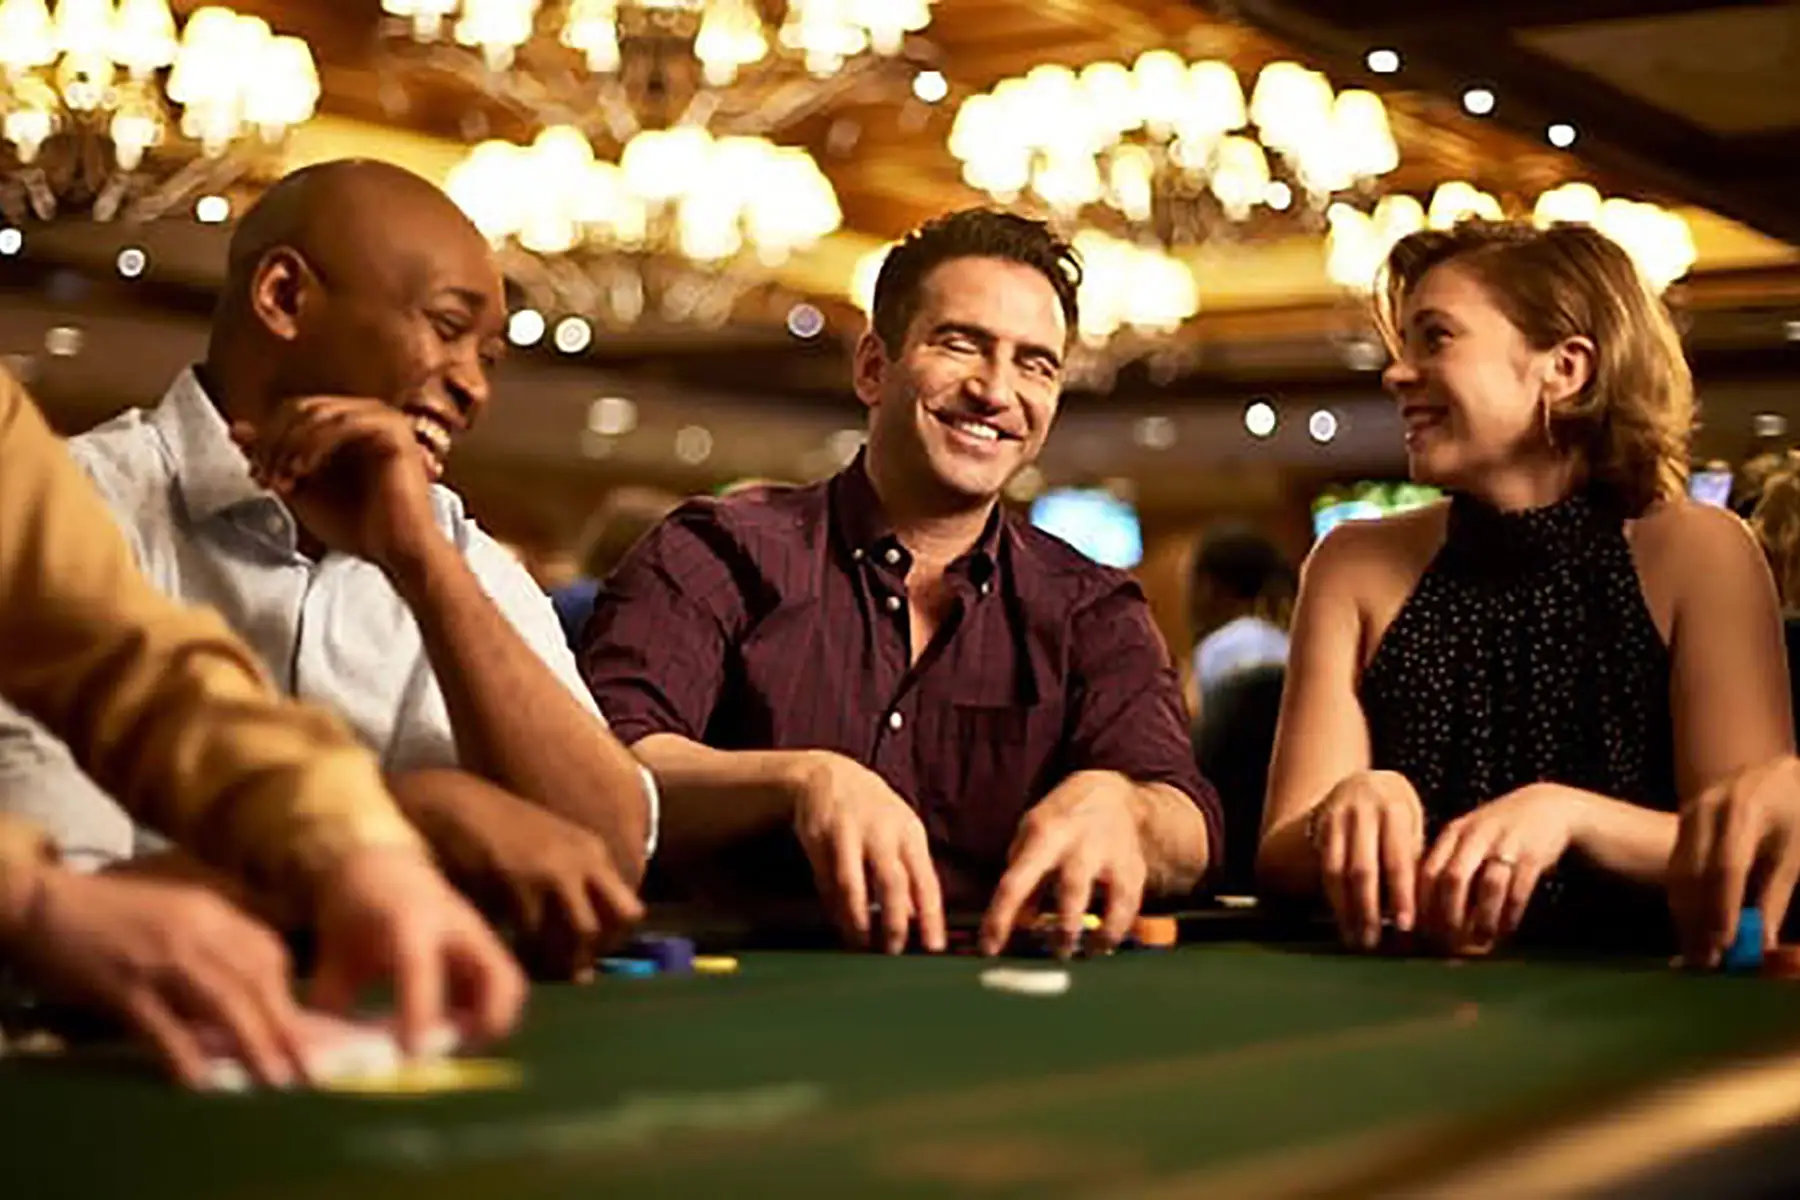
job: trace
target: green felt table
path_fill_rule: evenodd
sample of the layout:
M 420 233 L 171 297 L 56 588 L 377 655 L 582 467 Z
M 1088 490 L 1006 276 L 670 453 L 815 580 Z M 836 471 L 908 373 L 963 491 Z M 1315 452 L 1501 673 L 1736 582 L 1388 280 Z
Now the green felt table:
M 1133 1196 L 1383 1192 L 1630 1108 L 1636 1096 L 1703 1069 L 1728 1075 L 1800 1045 L 1800 984 L 1675 972 L 1662 963 L 1359 958 L 1289 946 L 1226 942 L 1074 962 L 1071 991 L 1053 999 L 999 993 L 978 986 L 982 960 L 796 952 L 744 953 L 739 974 L 538 987 L 519 1035 L 495 1052 L 522 1066 L 518 1088 L 410 1099 L 312 1094 L 195 1096 L 89 1056 L 0 1062 L 4 1196 L 265 1197 L 495 1197 L 825 1195 Z

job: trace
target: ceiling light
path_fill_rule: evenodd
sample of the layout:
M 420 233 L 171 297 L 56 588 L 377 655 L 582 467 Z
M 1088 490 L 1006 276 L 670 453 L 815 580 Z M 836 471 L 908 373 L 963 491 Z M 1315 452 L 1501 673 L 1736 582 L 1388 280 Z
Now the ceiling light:
M 936 104 L 946 98 L 949 92 L 949 86 L 944 74 L 935 70 L 921 70 L 913 79 L 912 88 L 914 95 L 920 100 L 929 104 Z
M 1462 95 L 1462 105 L 1468 113 L 1478 116 L 1486 116 L 1494 111 L 1496 104 L 1496 96 L 1491 89 L 1477 87 L 1468 89 Z
M 13 256 L 18 254 L 22 251 L 24 240 L 22 232 L 16 228 L 0 228 L 0 256 Z
M 525 347 L 534 345 L 543 338 L 546 328 L 546 321 L 542 314 L 532 308 L 524 308 L 513 313 L 509 318 L 507 330 L 508 339 L 514 346 Z
M 790 333 L 798 339 L 811 339 L 817 337 L 825 329 L 825 316 L 816 306 L 806 303 L 799 303 L 790 308 L 786 320 L 786 325 Z
M 229 219 L 231 210 L 230 202 L 222 195 L 213 194 L 201 197 L 195 204 L 195 218 L 202 223 L 215 224 L 222 223 Z
M 122 249 L 116 259 L 116 268 L 122 277 L 132 279 L 141 276 L 147 267 L 147 255 L 143 249 L 134 246 Z
M 1246 407 L 1243 418 L 1245 429 L 1252 437 L 1263 439 L 1272 435 L 1278 426 L 1278 413 L 1273 404 L 1263 400 L 1253 402 Z
M 1558 148 L 1567 148 L 1575 143 L 1577 136 L 1577 131 L 1573 125 L 1562 122 L 1550 124 L 1546 132 L 1547 140 L 1554 146 Z
M 1784 336 L 1786 340 L 1800 342 L 1800 320 L 1791 319 L 1784 322 Z
M 1366 65 L 1370 71 L 1379 74 L 1394 74 L 1400 69 L 1401 61 L 1399 53 L 1389 47 L 1370 50 L 1365 59 Z
M 553 338 L 556 348 L 566 354 L 574 355 L 585 351 L 592 342 L 592 329 L 587 321 L 579 317 L 572 316 L 563 319 L 555 327 Z
M 1286 183 L 1278 180 L 1271 182 L 1265 192 L 1264 200 L 1268 207 L 1277 211 L 1285 211 L 1290 208 L 1293 201 L 1293 193 L 1291 187 Z
M 632 431 L 637 425 L 638 415 L 635 403 L 628 398 L 617 396 L 602 396 L 590 403 L 587 418 L 587 427 L 593 434 L 610 437 L 621 436 Z
M 714 444 L 713 437 L 707 429 L 700 426 L 691 425 L 681 428 L 676 434 L 674 450 L 677 458 L 684 463 L 691 465 L 697 465 L 703 462 L 710 456 Z
M 1788 422 L 1782 413 L 1766 412 L 1753 415 L 1753 434 L 1758 438 L 1781 438 L 1787 433 Z
M 1326 444 L 1333 440 L 1339 431 L 1339 420 L 1330 410 L 1320 409 L 1312 413 L 1308 421 L 1308 432 L 1311 439 L 1320 444 Z
M 55 326 L 46 332 L 44 343 L 45 349 L 52 357 L 63 358 L 73 357 L 80 352 L 84 340 L 82 330 L 73 326 Z
M 1152 416 L 1141 419 L 1135 424 L 1133 434 L 1135 442 L 1142 447 L 1154 450 L 1166 450 L 1173 446 L 1178 438 L 1175 422 L 1165 416 Z

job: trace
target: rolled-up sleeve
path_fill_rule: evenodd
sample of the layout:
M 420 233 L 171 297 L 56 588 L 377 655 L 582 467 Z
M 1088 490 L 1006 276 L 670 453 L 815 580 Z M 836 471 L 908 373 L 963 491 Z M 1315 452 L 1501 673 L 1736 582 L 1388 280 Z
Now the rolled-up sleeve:
M 1209 862 L 1216 864 L 1222 860 L 1223 817 L 1217 793 L 1202 776 L 1195 759 L 1179 681 L 1143 595 L 1135 582 L 1125 581 L 1076 612 L 1071 625 L 1070 734 L 1065 748 L 1072 770 L 1104 770 L 1118 772 L 1138 783 L 1163 783 L 1184 792 L 1202 812 L 1207 827 Z
M 580 659 L 584 677 L 618 737 L 628 746 L 654 733 L 672 733 L 696 741 L 702 740 L 723 685 L 731 628 L 744 606 L 720 539 L 724 537 L 704 501 L 678 510 L 644 538 L 603 584 L 585 633 Z
M 333 716 L 277 697 L 249 650 L 211 612 L 183 607 L 163 596 L 138 573 L 127 545 L 103 503 L 15 381 L 0 371 L 0 692 L 66 742 L 78 762 L 136 818 L 169 835 L 203 860 L 283 893 L 353 849 L 374 844 L 421 844 L 382 786 L 374 760 Z

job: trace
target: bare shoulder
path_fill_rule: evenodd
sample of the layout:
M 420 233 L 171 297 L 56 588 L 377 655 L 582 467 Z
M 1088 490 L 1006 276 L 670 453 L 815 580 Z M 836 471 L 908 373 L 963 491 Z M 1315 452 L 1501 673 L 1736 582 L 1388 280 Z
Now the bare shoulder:
M 1407 591 L 1443 544 L 1449 503 L 1442 501 L 1378 519 L 1345 521 L 1332 529 L 1312 550 L 1303 569 L 1309 587 L 1350 587 L 1358 592 L 1370 587 L 1378 592 L 1388 591 L 1395 580 L 1407 580 Z
M 1729 510 L 1683 498 L 1660 501 L 1627 525 L 1627 536 L 1641 570 L 1679 576 L 1705 569 L 1729 569 L 1735 566 L 1763 566 L 1762 555 L 1755 537 L 1746 523 Z

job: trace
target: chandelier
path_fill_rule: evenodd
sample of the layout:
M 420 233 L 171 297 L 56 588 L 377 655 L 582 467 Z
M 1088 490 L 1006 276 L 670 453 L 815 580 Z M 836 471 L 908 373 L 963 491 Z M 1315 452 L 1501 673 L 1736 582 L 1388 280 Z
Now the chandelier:
M 1008 204 L 1028 196 L 1063 218 L 1083 217 L 1176 247 L 1231 233 L 1261 210 L 1319 213 L 1336 196 L 1395 169 L 1399 157 L 1381 99 L 1369 91 L 1334 92 L 1325 76 L 1290 62 L 1271 63 L 1260 71 L 1247 103 L 1237 73 L 1223 60 L 1187 62 L 1168 50 L 1141 54 L 1129 69 L 1120 62 L 1096 62 L 1079 70 L 1044 64 L 963 103 L 948 142 L 968 184 Z
M 243 173 L 252 157 L 278 143 L 288 129 L 311 117 L 320 91 L 310 48 L 299 38 L 272 35 L 267 22 L 219 7 L 204 7 L 190 15 L 179 35 L 167 0 L 61 0 L 52 8 L 42 0 L 0 0 L 0 206 L 15 220 L 28 211 L 46 221 L 64 209 L 85 207 L 96 220 L 153 218 L 200 191 L 216 190 Z
M 652 310 L 662 319 L 716 325 L 730 318 L 742 296 L 765 281 L 768 271 L 840 227 L 842 216 L 833 187 L 807 152 L 749 136 L 717 137 L 695 126 L 640 131 L 627 143 L 617 163 L 596 157 L 586 135 L 571 126 L 553 126 L 524 147 L 501 141 L 483 142 L 449 174 L 448 192 L 503 254 L 504 268 L 533 304 L 600 318 L 609 325 L 628 326 Z
M 597 114 L 620 143 L 638 128 L 727 121 L 738 131 L 763 132 L 804 114 L 819 97 L 853 85 L 857 76 L 903 53 L 907 36 L 928 26 L 932 0 L 786 0 L 778 22 L 764 16 L 769 4 L 747 0 L 383 0 L 383 11 L 400 20 L 397 32 L 417 48 L 438 52 L 425 60 L 490 92 L 540 111 L 552 104 L 571 122 Z M 739 88 L 754 67 L 760 87 Z M 572 88 L 547 85 L 551 77 L 571 78 Z M 812 86 L 782 88 L 797 75 Z
M 1438 185 L 1427 206 L 1405 194 L 1384 195 L 1368 213 L 1347 203 L 1336 203 L 1328 210 L 1327 273 L 1335 284 L 1357 293 L 1368 294 L 1393 245 L 1406 235 L 1424 228 L 1447 229 L 1466 218 L 1501 220 L 1508 214 L 1497 197 L 1458 179 Z M 1540 228 L 1564 222 L 1590 224 L 1622 247 L 1651 287 L 1659 294 L 1691 269 L 1697 254 L 1687 222 L 1678 214 L 1654 204 L 1615 197 L 1605 198 L 1589 183 L 1568 183 L 1540 194 L 1530 211 L 1531 219 Z

